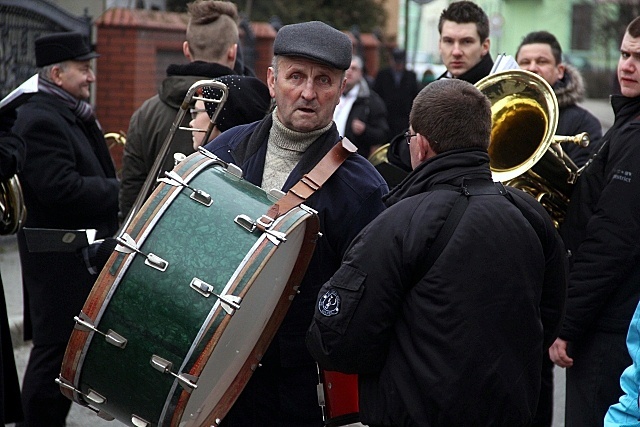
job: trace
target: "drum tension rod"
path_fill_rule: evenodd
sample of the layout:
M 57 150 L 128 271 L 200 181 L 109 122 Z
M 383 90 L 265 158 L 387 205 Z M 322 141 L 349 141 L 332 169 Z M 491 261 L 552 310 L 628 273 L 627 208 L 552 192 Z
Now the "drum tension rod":
M 88 332 L 92 331 L 101 335 L 105 337 L 105 339 L 108 343 L 113 345 L 119 348 L 124 349 L 127 343 L 127 339 L 122 336 L 114 331 L 110 329 L 105 333 L 97 329 L 90 319 L 86 314 L 81 311 L 79 316 L 75 316 L 74 319 L 76 323 L 75 328 L 83 331 Z
M 229 315 L 233 315 L 236 310 L 240 309 L 240 303 L 242 302 L 242 298 L 234 295 L 219 295 L 214 292 L 213 293 L 214 287 L 209 284 L 198 278 L 194 277 L 189 286 L 198 292 L 205 297 L 212 295 L 219 299 L 222 307 Z
M 197 387 L 196 383 L 198 379 L 198 377 L 192 375 L 181 373 L 183 374 L 177 374 L 171 371 L 173 363 L 161 357 L 156 355 L 152 355 L 150 362 L 153 368 L 163 373 L 172 375 L 177 379 L 179 383 L 186 391 L 190 393 Z
M 126 233 L 121 234 L 123 235 L 117 237 L 118 244 L 115 249 L 116 251 L 124 253 L 131 253 L 135 252 L 145 257 L 145 264 L 162 272 L 166 271 L 169 264 L 167 261 L 152 253 L 146 254 L 138 249 L 137 243 Z
M 192 194 L 190 196 L 191 199 L 202 204 L 207 207 L 212 206 L 212 199 L 210 195 L 202 190 L 194 188 L 189 185 L 176 173 L 172 171 L 165 171 L 165 176 L 168 178 L 162 178 L 158 180 L 169 185 L 176 187 L 181 186 L 188 189 L 192 190 Z

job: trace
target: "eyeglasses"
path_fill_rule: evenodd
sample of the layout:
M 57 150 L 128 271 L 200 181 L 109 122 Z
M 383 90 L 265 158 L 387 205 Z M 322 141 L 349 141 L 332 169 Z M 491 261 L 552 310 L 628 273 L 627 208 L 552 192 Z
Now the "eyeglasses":
M 207 110 L 203 108 L 191 108 L 190 111 L 191 117 L 194 121 L 195 120 L 198 114 L 204 112 L 208 111 Z
M 412 134 L 407 131 L 407 132 L 404 133 L 404 137 L 408 145 L 410 145 L 411 142 L 411 138 L 417 136 L 417 133 Z

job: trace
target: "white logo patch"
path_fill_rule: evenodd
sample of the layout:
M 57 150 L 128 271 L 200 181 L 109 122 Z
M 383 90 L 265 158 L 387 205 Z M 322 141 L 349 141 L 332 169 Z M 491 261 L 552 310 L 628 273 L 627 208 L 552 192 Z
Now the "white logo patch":
M 330 289 L 321 297 L 318 303 L 318 308 L 322 315 L 328 317 L 333 316 L 338 314 L 340 310 L 340 305 L 341 299 L 339 293 L 334 289 Z

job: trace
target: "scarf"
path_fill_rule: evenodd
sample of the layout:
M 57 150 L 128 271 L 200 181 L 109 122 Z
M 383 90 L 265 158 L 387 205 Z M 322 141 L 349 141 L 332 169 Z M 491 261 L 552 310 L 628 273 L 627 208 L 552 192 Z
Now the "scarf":
M 78 99 L 63 89 L 48 80 L 39 77 L 38 82 L 38 91 L 55 96 L 74 113 L 74 115 L 84 122 L 96 121 L 93 109 L 88 102 Z

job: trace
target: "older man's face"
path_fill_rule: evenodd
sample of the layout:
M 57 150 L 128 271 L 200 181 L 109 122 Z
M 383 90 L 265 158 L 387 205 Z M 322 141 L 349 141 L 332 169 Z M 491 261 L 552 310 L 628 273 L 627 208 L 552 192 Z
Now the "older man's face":
M 271 97 L 276 100 L 278 118 L 287 128 L 300 132 L 308 132 L 323 128 L 332 121 L 335 108 L 338 103 L 345 84 L 344 72 L 316 62 L 300 57 L 282 57 L 277 58 L 277 74 L 270 66 L 268 70 L 267 81 Z
M 629 97 L 636 97 L 640 96 L 640 38 L 633 38 L 627 32 L 623 38 L 620 49 L 621 55 L 619 61 L 617 70 L 618 78 L 622 95 Z
M 52 71 L 52 79 L 54 83 L 69 93 L 77 99 L 82 100 L 87 100 L 90 96 L 90 86 L 95 80 L 95 75 L 91 67 L 90 61 L 75 61 L 71 60 L 66 62 L 61 66 L 56 66 Z

